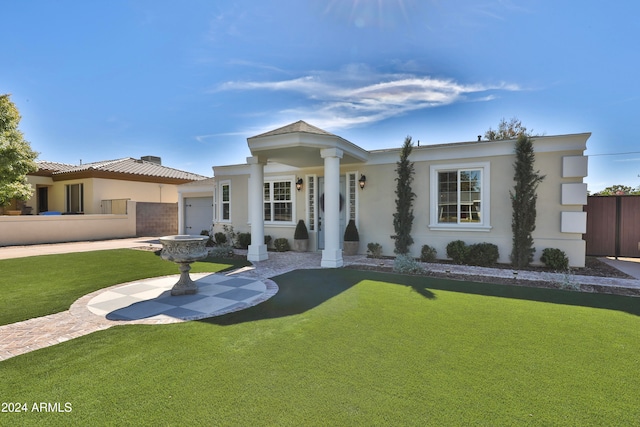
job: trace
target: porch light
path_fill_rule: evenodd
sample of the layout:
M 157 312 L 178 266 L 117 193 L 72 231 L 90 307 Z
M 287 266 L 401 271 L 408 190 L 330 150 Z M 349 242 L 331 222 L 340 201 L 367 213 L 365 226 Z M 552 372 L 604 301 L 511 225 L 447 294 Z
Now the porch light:
M 361 175 L 361 177 L 358 182 L 361 189 L 364 189 L 366 182 L 366 177 L 365 175 Z
M 297 191 L 300 191 L 303 185 L 303 180 L 302 178 L 298 178 L 298 180 L 296 182 L 296 187 Z

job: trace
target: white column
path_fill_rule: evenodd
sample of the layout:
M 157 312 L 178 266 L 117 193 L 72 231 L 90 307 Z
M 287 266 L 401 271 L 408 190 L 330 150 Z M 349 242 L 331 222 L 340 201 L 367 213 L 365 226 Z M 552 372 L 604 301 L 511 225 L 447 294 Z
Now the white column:
M 324 216 L 325 248 L 322 253 L 321 266 L 331 268 L 343 267 L 342 251 L 340 245 L 340 160 L 343 156 L 343 151 L 337 148 L 321 149 L 321 156 L 324 160 Z
M 264 243 L 264 221 L 263 204 L 264 172 L 264 163 L 259 157 L 247 157 L 247 162 L 250 166 L 249 198 L 250 200 L 249 205 L 249 218 L 251 222 L 251 239 L 252 243 L 248 249 L 247 260 L 252 262 L 257 261 L 262 261 L 268 259 L 267 247 Z

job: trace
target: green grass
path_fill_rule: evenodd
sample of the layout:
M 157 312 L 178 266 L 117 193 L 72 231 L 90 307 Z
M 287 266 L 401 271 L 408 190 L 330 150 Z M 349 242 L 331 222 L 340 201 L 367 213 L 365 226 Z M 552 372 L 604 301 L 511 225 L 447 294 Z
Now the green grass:
M 276 278 L 281 291 L 268 301 L 246 310 L 205 321 L 157 326 L 120 326 L 0 362 L 0 394 L 5 402 L 71 402 L 72 413 L 0 413 L 0 424 L 52 425 L 394 425 L 637 425 L 640 415 L 637 398 L 640 394 L 640 300 L 634 298 L 503 286 L 340 269 L 292 272 Z
M 0 302 L 0 325 L 12 323 L 67 310 L 74 301 L 83 296 L 96 290 L 121 283 L 157 276 L 179 274 L 176 264 L 163 260 L 153 252 L 124 249 L 57 255 L 50 255 L 4 260 L 0 260 L 0 291 L 2 295 Z M 192 264 L 192 272 L 214 272 L 242 265 L 248 265 L 245 261 L 208 259 Z

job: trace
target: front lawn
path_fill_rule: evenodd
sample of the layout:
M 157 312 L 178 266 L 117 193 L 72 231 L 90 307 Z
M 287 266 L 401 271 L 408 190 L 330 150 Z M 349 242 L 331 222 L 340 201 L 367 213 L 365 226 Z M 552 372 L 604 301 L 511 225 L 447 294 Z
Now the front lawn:
M 152 277 L 179 274 L 177 264 L 163 260 L 154 252 L 124 249 L 56 255 L 50 255 L 4 260 L 0 260 L 0 326 L 67 310 L 75 300 L 94 291 L 117 284 Z M 207 259 L 192 264 L 192 272 L 214 272 L 250 264 L 241 260 L 222 260 Z
M 0 413 L 0 424 L 56 425 L 446 425 L 637 425 L 640 415 L 637 398 L 640 394 L 640 300 L 623 296 L 586 294 L 547 289 L 531 289 L 343 269 L 295 271 L 275 278 L 281 291 L 268 301 L 246 310 L 205 321 L 156 326 L 120 326 L 0 362 L 0 394 L 5 402 L 49 402 L 70 403 L 71 413 Z

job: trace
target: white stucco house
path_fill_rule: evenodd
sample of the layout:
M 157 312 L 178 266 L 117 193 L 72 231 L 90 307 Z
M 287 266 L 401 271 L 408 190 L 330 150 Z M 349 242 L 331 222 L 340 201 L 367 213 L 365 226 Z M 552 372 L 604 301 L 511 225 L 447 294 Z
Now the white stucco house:
M 399 159 L 400 147 L 380 150 L 367 150 L 338 136 L 301 121 L 247 139 L 250 156 L 245 164 L 214 166 L 213 195 L 197 183 L 193 192 L 181 185 L 181 204 L 191 194 L 211 198 L 215 231 L 221 231 L 223 225 L 233 226 L 236 231 L 251 232 L 253 244 L 249 247 L 248 260 L 264 261 L 269 255 L 263 242 L 265 234 L 292 239 L 298 219 L 305 220 L 310 236 L 310 250 L 322 251 L 322 267 L 339 267 L 343 265 L 342 238 L 347 222 L 352 219 L 356 222 L 360 237 L 360 253 L 365 253 L 369 242 L 381 243 L 385 255 L 393 255 L 393 214 L 395 210 L 396 163 Z M 499 246 L 500 262 L 508 263 L 512 244 L 510 191 L 513 187 L 515 141 L 502 141 L 475 141 L 414 147 L 410 160 L 415 164 L 413 190 L 415 194 L 412 255 L 418 256 L 424 243 L 435 247 L 439 258 L 446 258 L 446 245 L 455 239 L 469 243 L 489 242 Z M 571 266 L 584 266 L 586 218 L 583 208 L 587 199 L 587 187 L 583 180 L 587 175 L 587 158 L 584 153 L 590 133 L 535 137 L 536 168 L 546 177 L 538 188 L 537 227 L 534 233 L 537 262 L 544 248 L 559 248 L 568 255 Z

